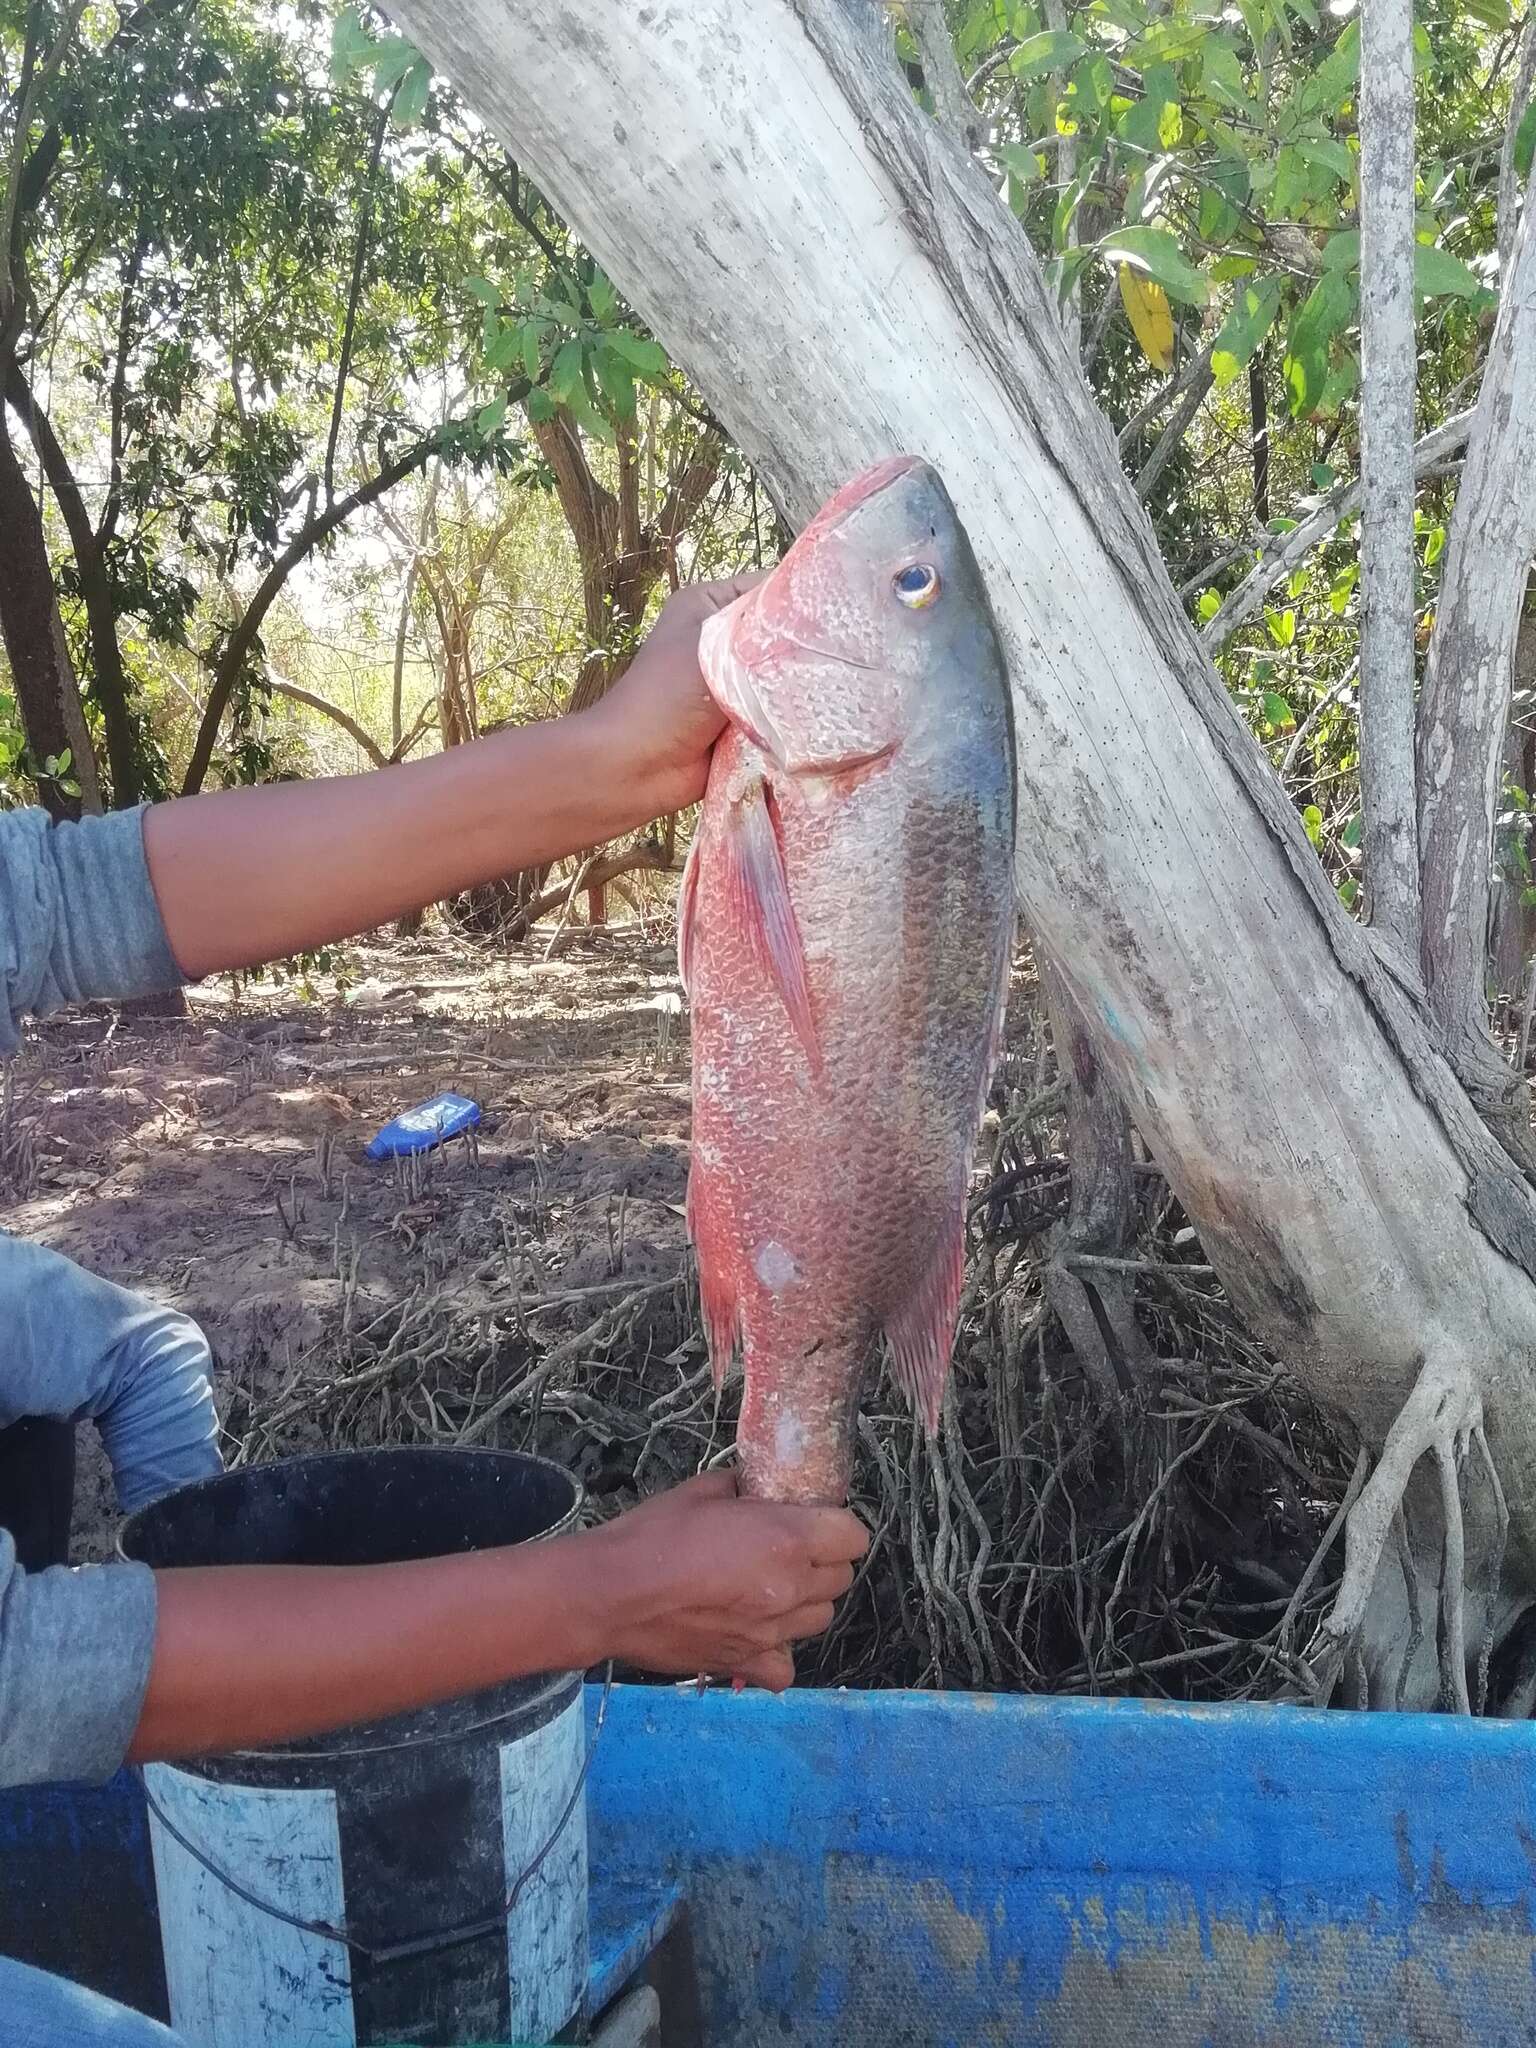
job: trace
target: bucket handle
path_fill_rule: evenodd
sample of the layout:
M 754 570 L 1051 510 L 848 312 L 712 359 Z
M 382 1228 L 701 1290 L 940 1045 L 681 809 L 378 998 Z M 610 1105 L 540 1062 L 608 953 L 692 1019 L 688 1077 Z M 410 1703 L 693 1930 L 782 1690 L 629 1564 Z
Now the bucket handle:
M 370 1945 L 327 1921 L 305 1919 L 254 1893 L 194 1844 L 167 1815 L 144 1780 L 142 1768 L 135 1770 L 149 1810 L 161 1826 L 198 1865 L 244 1903 L 272 1919 L 307 1934 L 335 1942 L 376 1965 L 410 1959 L 480 1939 L 503 1927 L 525 1890 L 561 1838 L 581 1797 L 606 1717 L 613 1684 L 613 1663 L 608 1662 L 591 1740 L 567 1803 L 546 1840 L 514 1881 L 500 1909 L 477 1920 L 457 1923 L 449 1928 L 386 1944 Z

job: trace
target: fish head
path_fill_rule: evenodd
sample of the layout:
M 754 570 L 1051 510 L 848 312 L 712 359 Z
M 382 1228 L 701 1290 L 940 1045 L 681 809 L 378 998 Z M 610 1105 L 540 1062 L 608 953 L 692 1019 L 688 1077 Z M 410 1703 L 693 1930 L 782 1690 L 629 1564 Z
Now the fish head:
M 959 708 L 945 703 L 945 693 L 980 675 L 999 700 L 1004 690 L 1002 659 L 980 572 L 943 482 L 929 465 L 908 455 L 878 463 L 848 483 L 817 513 L 767 580 L 705 623 L 699 655 L 709 688 L 729 720 L 780 767 L 795 773 L 832 774 L 882 759 Z

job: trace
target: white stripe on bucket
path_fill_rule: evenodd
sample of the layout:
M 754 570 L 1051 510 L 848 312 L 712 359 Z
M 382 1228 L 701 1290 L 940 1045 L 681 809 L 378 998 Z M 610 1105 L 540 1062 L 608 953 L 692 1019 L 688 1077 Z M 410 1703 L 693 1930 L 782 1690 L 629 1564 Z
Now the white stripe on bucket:
M 508 1920 L 508 1953 L 511 1994 L 511 2040 L 543 2043 L 564 2027 L 583 2002 L 588 1974 L 586 1801 L 584 1791 L 559 1837 L 523 1886 Z M 580 1690 L 569 1706 L 545 1726 L 500 1749 L 504 1851 L 509 1887 L 546 1847 L 570 1800 L 585 1758 L 585 1715 Z
M 342 1945 L 275 1920 L 239 1898 L 173 1840 L 151 1811 L 150 1825 L 172 2026 L 192 2048 L 356 2048 L 348 1953 Z M 171 1824 L 193 1842 L 210 1847 L 220 1867 L 245 1888 L 301 1919 L 345 1926 L 342 1865 L 335 1796 L 330 1790 L 266 1789 L 214 1782 L 160 1764 L 145 1767 L 145 1784 Z

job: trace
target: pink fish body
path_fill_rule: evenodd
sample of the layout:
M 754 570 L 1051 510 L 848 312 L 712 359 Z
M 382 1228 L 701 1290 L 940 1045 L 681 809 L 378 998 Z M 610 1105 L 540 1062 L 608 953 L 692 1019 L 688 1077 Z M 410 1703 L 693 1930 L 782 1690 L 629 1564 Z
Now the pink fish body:
M 965 1208 L 975 1140 L 999 1039 L 1013 928 L 1014 744 L 1005 666 L 977 565 L 941 481 L 928 466 L 906 456 L 882 463 L 843 488 L 815 518 L 770 578 L 706 625 L 700 651 L 706 679 L 731 724 L 717 746 L 683 892 L 679 951 L 693 1017 L 693 1145 L 687 1210 L 716 1376 L 739 1350 L 746 1373 L 737 1449 L 744 1492 L 782 1500 L 839 1501 L 846 1497 L 857 1403 L 877 1338 L 931 1430 L 936 1424 L 962 1284 Z

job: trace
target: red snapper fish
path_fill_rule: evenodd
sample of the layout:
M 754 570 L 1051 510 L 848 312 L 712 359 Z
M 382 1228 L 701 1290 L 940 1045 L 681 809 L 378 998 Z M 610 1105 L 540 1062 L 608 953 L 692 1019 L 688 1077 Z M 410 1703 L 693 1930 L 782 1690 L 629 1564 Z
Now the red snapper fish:
M 847 1494 L 857 1404 L 877 1336 L 929 1431 L 936 1427 L 963 1279 L 965 1206 L 977 1131 L 999 1045 L 1013 930 L 1014 749 L 1005 663 L 976 561 L 940 477 L 922 461 L 898 456 L 854 479 L 822 509 L 767 580 L 706 623 L 699 650 L 706 681 L 730 723 L 714 752 L 699 826 L 682 887 L 679 956 L 693 1016 L 693 1141 L 687 1215 L 699 1267 L 704 1323 L 716 1380 L 739 1351 L 746 1374 L 737 1445 L 742 1491 L 764 1499 L 840 1503 Z

